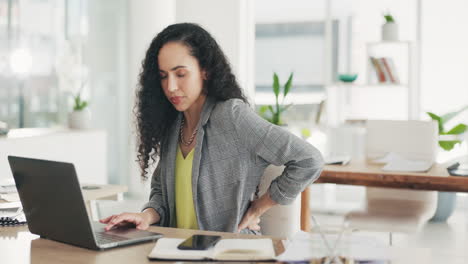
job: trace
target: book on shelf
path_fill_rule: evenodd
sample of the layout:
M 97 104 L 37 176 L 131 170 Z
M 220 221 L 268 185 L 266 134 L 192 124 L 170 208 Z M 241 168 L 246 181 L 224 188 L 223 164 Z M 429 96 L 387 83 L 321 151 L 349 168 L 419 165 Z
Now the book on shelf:
M 393 83 L 396 84 L 400 84 L 400 81 L 395 64 L 393 58 L 389 58 L 391 57 L 387 58 L 386 57 L 386 62 L 388 63 L 390 71 L 391 71 L 394 81 Z
M 373 69 L 376 74 L 377 79 L 379 83 L 383 83 L 398 84 L 400 83 L 397 73 L 396 69 L 395 64 L 392 58 L 388 57 L 370 57 L 371 62 L 372 66 Z
M 379 59 L 374 57 L 370 57 L 371 63 L 376 74 L 377 79 L 379 83 L 385 83 L 386 81 L 385 75 L 382 68 L 381 67 L 380 62 L 379 64 Z
M 275 259 L 275 253 L 271 239 L 222 239 L 213 247 L 207 250 L 184 250 L 178 249 L 178 245 L 184 241 L 184 239 L 172 238 L 162 238 L 157 241 L 155 246 L 147 257 L 152 260 L 197 260 L 220 261 L 271 261 Z

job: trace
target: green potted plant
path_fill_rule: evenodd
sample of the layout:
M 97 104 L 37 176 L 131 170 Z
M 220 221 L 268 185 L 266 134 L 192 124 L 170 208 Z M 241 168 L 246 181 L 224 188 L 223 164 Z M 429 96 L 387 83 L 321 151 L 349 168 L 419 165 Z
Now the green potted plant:
M 439 145 L 443 150 L 449 151 L 453 149 L 455 145 L 461 143 L 461 140 L 457 139 L 456 137 L 466 132 L 467 128 L 467 124 L 460 123 L 456 125 L 450 129 L 446 129 L 446 124 L 455 117 L 461 113 L 468 109 L 468 105 L 454 112 L 450 112 L 440 116 L 435 114 L 431 112 L 426 112 L 433 120 L 437 121 L 439 130 L 439 134 L 441 137 L 439 141 Z M 444 136 L 452 137 L 452 139 L 444 139 Z
M 274 124 L 279 125 L 284 125 L 281 118 L 282 113 L 286 111 L 292 104 L 284 105 L 284 101 L 292 86 L 293 73 L 290 74 L 287 82 L 283 85 L 283 89 L 281 89 L 280 83 L 278 75 L 275 72 L 273 75 L 273 83 L 272 87 L 275 97 L 275 105 L 265 105 L 259 108 L 259 114 L 265 119 Z M 282 94 L 282 98 L 281 103 L 279 101 L 280 94 Z
M 461 143 L 460 135 L 466 132 L 467 128 L 467 124 L 460 123 L 454 126 L 450 129 L 446 128 L 447 123 L 461 113 L 468 109 L 468 105 L 463 107 L 457 111 L 444 114 L 440 116 L 435 114 L 431 112 L 426 112 L 433 120 L 437 121 L 439 130 L 439 146 L 446 151 L 449 151 L 453 149 L 455 145 Z M 431 220 L 435 222 L 444 222 L 450 217 L 453 212 L 455 208 L 456 197 L 456 193 L 452 192 L 438 192 L 438 199 L 437 208 L 434 215 Z M 449 137 L 449 139 L 443 138 L 445 137 Z
M 90 127 L 91 117 L 91 113 L 88 108 L 88 101 L 82 99 L 81 94 L 81 92 L 78 92 L 77 94 L 73 96 L 74 105 L 73 106 L 73 110 L 69 115 L 69 127 L 73 129 L 86 129 Z
M 385 22 L 382 26 L 382 40 L 385 41 L 398 41 L 398 25 L 395 20 L 393 16 L 390 12 L 387 12 L 383 14 L 383 15 Z

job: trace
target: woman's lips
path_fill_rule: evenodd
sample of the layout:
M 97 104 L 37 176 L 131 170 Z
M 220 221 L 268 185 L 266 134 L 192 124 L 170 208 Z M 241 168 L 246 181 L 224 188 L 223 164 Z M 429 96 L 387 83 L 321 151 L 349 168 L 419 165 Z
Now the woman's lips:
M 171 97 L 170 99 L 171 103 L 176 104 L 174 105 L 180 104 L 183 97 L 179 96 L 175 97 Z

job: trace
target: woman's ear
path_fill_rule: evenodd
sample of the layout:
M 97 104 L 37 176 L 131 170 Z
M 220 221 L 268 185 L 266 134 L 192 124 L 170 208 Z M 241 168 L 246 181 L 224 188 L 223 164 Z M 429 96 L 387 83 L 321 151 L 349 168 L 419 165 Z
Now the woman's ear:
M 202 74 L 203 81 L 204 79 L 205 81 L 208 80 L 208 75 L 205 69 L 204 71 L 203 69 Z

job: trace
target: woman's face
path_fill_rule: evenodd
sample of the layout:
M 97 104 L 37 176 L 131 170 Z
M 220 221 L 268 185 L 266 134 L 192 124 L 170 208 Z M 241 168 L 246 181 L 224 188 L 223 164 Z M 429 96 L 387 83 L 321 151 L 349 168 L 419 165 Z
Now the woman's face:
M 203 93 L 203 82 L 206 78 L 206 73 L 200 67 L 196 58 L 191 55 L 188 47 L 178 42 L 168 42 L 160 50 L 158 58 L 158 63 L 160 71 L 161 82 L 165 95 L 175 108 L 179 111 L 184 111 L 190 108 L 195 103 L 204 102 L 205 95 Z

